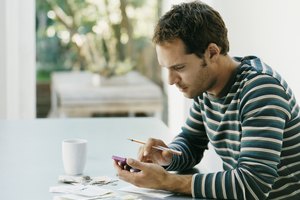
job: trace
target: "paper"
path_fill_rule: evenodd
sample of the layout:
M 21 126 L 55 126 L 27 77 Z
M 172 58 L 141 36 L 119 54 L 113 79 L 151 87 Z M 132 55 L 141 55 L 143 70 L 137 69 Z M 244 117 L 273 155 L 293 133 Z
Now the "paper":
M 63 182 L 72 183 L 72 185 L 64 185 L 54 186 L 49 188 L 49 192 L 54 193 L 59 193 L 59 195 L 53 197 L 54 200 L 89 200 L 107 198 L 113 197 L 115 194 L 110 190 L 101 188 L 100 186 L 108 184 L 113 183 L 118 180 L 105 176 L 100 176 L 91 178 L 88 176 L 70 176 L 62 175 L 64 176 L 59 176 L 59 182 Z
M 61 185 L 63 186 L 58 186 L 50 187 L 49 191 L 52 193 L 63 193 L 68 194 L 79 195 L 85 197 L 98 197 L 113 192 L 110 190 L 101 188 L 97 186 L 89 185 L 84 186 L 82 185 Z
M 114 197 L 114 195 L 112 194 L 108 194 L 100 196 L 92 197 L 84 197 L 79 195 L 71 194 L 65 194 L 67 195 L 56 196 L 52 199 L 55 200 L 91 200 L 102 199 Z
M 160 190 L 159 190 L 143 188 L 138 187 L 131 185 L 133 186 L 129 186 L 118 189 L 121 191 L 130 192 L 140 194 L 147 196 L 158 198 L 165 198 L 165 197 L 173 195 L 174 194 L 168 191 Z

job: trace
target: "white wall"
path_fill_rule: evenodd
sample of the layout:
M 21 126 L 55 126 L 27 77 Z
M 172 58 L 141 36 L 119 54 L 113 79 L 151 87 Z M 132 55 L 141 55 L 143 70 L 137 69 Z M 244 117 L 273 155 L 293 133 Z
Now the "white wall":
M 300 53 L 299 47 L 300 47 L 300 0 L 253 0 L 249 1 L 243 0 L 231 0 L 223 1 L 213 0 L 214 8 L 218 10 L 223 17 L 229 31 L 230 51 L 230 56 L 235 56 L 256 55 L 260 57 L 268 64 L 277 70 L 286 80 L 295 93 L 296 98 L 300 100 L 300 94 L 299 73 L 296 72 L 300 69 L 299 57 Z
M 0 0 L 0 26 L 2 29 L 0 32 L 0 90 L 1 94 L 0 103 L 0 119 L 10 119 L 35 118 L 35 38 L 35 0 Z
M 6 32 L 4 31 L 0 31 L 0 93 L 5 95 L 1 95 L 0 100 L 0 118 L 4 118 L 3 117 L 6 113 L 5 109 L 6 105 L 6 82 L 6 68 L 4 68 L 6 61 L 6 55 L 5 57 L 6 52 L 4 46 L 5 48 L 5 40 Z M 4 1 L 0 3 L 0 27 L 4 27 L 5 25 L 5 14 L 6 2 Z

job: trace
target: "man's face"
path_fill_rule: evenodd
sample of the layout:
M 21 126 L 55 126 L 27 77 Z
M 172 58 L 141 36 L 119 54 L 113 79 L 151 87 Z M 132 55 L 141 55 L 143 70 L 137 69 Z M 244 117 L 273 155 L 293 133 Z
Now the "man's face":
M 179 90 L 183 93 L 185 97 L 189 98 L 193 98 L 209 90 L 213 86 L 216 81 L 216 77 L 215 77 L 210 65 L 205 56 L 203 60 L 194 54 L 186 54 L 184 44 L 180 38 L 169 43 L 165 42 L 164 44 L 156 45 L 156 50 L 159 64 L 163 67 L 168 70 L 168 74 L 169 84 L 171 85 L 175 84 Z

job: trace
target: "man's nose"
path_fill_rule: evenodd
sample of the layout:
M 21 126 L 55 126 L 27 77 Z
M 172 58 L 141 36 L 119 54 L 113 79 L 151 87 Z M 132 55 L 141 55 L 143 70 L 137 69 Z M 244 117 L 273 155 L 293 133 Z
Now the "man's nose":
M 171 85 L 175 84 L 179 82 L 179 78 L 177 74 L 174 72 L 170 71 L 168 72 L 169 74 L 168 78 L 169 80 L 169 84 Z

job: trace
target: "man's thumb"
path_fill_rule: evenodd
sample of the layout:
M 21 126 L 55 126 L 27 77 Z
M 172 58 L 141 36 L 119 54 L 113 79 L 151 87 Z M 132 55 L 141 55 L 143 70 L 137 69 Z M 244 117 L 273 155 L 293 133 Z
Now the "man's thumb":
M 141 169 L 143 164 L 143 163 L 137 160 L 130 158 L 127 159 L 127 164 L 133 168 L 137 169 Z

